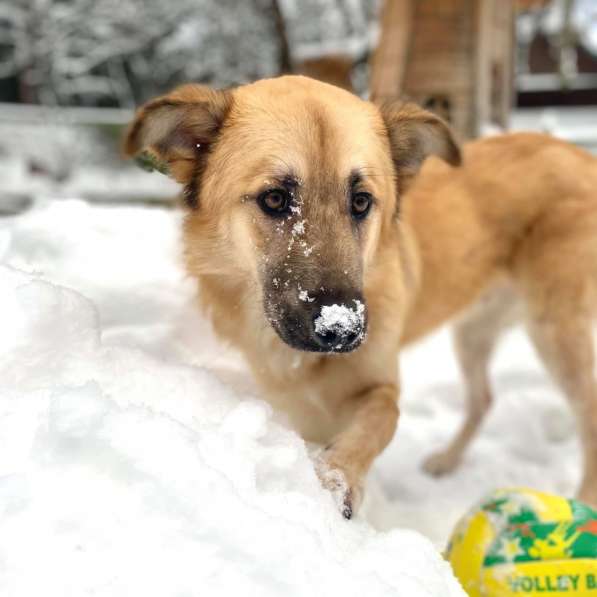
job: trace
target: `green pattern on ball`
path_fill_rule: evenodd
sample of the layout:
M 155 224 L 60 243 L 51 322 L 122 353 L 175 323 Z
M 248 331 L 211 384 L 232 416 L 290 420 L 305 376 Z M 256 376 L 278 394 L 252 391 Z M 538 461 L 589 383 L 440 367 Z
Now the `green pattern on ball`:
M 481 509 L 493 520 L 496 528 L 500 530 L 488 550 L 483 565 L 489 567 L 503 564 L 581 558 L 597 558 L 597 513 L 589 507 L 574 500 L 567 500 L 572 514 L 571 520 L 549 522 L 541 521 L 539 515 L 534 508 L 532 500 L 520 494 L 502 496 L 488 500 L 481 505 Z

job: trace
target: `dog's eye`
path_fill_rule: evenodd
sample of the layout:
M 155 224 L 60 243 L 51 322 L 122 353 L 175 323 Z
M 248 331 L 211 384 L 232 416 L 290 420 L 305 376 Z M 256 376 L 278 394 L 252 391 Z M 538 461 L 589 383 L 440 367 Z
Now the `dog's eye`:
M 352 216 L 356 219 L 364 219 L 367 215 L 370 210 L 372 203 L 372 196 L 368 193 L 364 192 L 360 192 L 353 195 L 351 201 L 351 212 Z
M 290 202 L 290 194 L 284 189 L 271 189 L 261 194 L 258 198 L 258 204 L 265 213 L 272 216 L 277 216 L 286 214 L 289 210 Z

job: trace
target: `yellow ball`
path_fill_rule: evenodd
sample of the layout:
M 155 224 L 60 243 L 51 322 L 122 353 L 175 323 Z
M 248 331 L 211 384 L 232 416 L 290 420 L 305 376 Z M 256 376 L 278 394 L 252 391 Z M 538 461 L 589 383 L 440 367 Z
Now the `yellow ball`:
M 484 500 L 458 523 L 447 548 L 446 557 L 451 564 L 455 574 L 470 597 L 506 597 L 515 596 L 554 597 L 564 596 L 573 597 L 597 597 L 597 512 L 580 502 L 527 489 L 507 489 L 495 492 Z

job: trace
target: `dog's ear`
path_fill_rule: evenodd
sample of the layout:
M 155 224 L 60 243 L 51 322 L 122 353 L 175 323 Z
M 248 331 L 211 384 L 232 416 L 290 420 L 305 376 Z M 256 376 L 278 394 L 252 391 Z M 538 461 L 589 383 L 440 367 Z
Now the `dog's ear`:
M 215 142 L 232 104 L 232 94 L 228 91 L 214 90 L 204 86 L 191 84 L 179 87 L 171 93 L 148 102 L 139 109 L 125 136 L 123 147 L 125 155 L 137 158 L 141 165 L 167 173 L 180 183 L 187 184 L 198 175 L 206 159 L 211 145 Z
M 411 103 L 391 102 L 379 106 L 388 133 L 391 151 L 401 190 L 405 188 L 413 177 L 417 174 L 425 158 L 431 155 L 436 155 L 452 165 L 456 166 L 460 165 L 462 160 L 460 148 L 449 125 L 438 116 Z

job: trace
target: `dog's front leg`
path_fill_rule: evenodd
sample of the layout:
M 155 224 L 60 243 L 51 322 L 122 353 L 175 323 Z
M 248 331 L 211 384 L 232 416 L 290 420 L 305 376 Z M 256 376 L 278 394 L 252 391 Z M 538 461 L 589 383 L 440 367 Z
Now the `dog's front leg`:
M 358 508 L 362 500 L 364 481 L 371 464 L 389 443 L 395 432 L 399 413 L 397 404 L 398 392 L 396 385 L 388 384 L 373 387 L 346 402 L 344 408 L 350 409 L 347 427 L 339 433 L 322 454 L 322 461 L 318 473 L 324 486 L 331 491 L 339 500 L 342 513 L 345 518 L 350 519 Z

